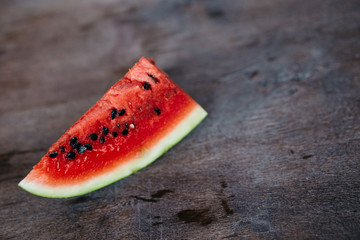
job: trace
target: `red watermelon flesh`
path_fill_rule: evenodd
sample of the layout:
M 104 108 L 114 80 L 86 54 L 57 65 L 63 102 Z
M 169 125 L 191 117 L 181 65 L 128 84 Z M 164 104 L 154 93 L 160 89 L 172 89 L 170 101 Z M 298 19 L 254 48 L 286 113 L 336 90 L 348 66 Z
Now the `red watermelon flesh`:
M 181 89 L 163 72 L 156 66 L 154 62 L 143 57 L 125 76 L 109 89 L 107 93 L 61 136 L 59 140 L 52 145 L 40 161 L 19 185 L 26 190 L 40 196 L 51 197 L 68 197 L 80 195 L 100 188 L 129 175 L 149 164 L 188 134 L 207 114 L 198 104 Z

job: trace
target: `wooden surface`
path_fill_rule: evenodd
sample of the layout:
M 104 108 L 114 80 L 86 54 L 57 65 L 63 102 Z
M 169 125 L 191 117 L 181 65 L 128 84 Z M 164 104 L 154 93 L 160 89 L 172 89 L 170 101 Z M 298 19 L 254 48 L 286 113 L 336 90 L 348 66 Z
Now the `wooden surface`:
M 335 0 L 182 1 L 117 1 L 113 0 L 99 1 L 22 1 L 2 0 L 0 9 L 0 239 L 360 239 L 360 2 L 356 0 L 339 1 Z M 70 199 L 47 199 L 32 195 L 18 188 L 17 184 L 38 161 L 52 143 L 91 106 L 143 55 L 154 58 L 166 72 L 210 113 L 208 118 L 194 131 L 181 142 L 150 166 L 123 180 L 90 194 Z

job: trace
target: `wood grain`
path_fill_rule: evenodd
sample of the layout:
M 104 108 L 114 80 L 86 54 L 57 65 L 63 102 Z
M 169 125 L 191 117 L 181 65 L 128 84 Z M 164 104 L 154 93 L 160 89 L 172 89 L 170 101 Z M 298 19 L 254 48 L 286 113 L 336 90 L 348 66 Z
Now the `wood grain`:
M 360 233 L 360 24 L 360 5 L 358 0 L 338 1 L 263 0 L 221 1 L 157 1 L 153 0 L 125 1 L 14 1 L 4 0 L 0 5 L 0 239 L 360 239 Z M 48 199 L 34 196 L 18 188 L 17 184 L 37 162 L 53 142 L 92 105 L 143 55 L 154 59 L 168 74 L 209 112 L 207 119 L 180 143 L 150 166 L 123 180 L 90 194 L 70 199 Z

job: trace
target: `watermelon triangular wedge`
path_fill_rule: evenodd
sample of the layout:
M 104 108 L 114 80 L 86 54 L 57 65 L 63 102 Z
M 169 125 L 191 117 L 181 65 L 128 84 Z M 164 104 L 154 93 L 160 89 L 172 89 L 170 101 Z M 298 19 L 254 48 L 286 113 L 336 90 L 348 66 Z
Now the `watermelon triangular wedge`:
M 173 82 L 167 75 L 156 66 L 154 61 L 142 57 L 138 63 L 120 80 L 108 90 L 106 94 L 61 136 L 58 141 L 54 143 L 40 161 L 24 179 L 19 183 L 20 187 L 36 195 L 52 198 L 65 198 L 84 194 L 106 186 L 135 172 L 151 163 L 182 139 L 206 117 L 206 111 Z

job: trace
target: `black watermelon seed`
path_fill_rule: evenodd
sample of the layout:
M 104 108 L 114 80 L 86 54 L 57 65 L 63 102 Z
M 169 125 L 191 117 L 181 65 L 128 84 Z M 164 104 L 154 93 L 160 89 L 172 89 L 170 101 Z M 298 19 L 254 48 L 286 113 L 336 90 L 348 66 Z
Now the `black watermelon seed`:
M 125 128 L 128 128 L 129 127 L 128 123 L 123 124 L 125 125 Z
M 123 116 L 126 112 L 126 110 L 124 109 L 122 109 L 120 110 L 118 115 L 121 116 Z
M 77 137 L 72 137 L 70 140 L 70 145 L 74 147 L 74 146 L 77 142 Z
M 122 135 L 124 136 L 128 135 L 128 129 L 127 128 L 122 131 Z
M 55 151 L 49 154 L 50 159 L 51 158 L 55 158 L 56 157 L 58 153 Z
M 119 128 L 120 128 L 120 124 L 118 123 L 115 125 Z
M 81 145 L 77 148 L 78 153 L 82 153 L 85 152 L 87 148 L 85 146 Z
M 71 151 L 66 155 L 66 158 L 70 159 L 74 159 L 76 156 L 75 152 Z
M 65 152 L 65 150 L 64 146 L 62 146 L 60 147 L 61 153 Z
M 92 133 L 91 135 L 90 133 L 90 139 L 94 141 L 97 140 L 98 137 L 96 133 Z
M 83 145 L 85 146 L 87 150 L 92 150 L 93 149 L 91 144 L 87 144 Z
M 160 115 L 161 114 L 161 110 L 158 108 L 154 108 L 154 111 L 158 114 L 156 115 Z
M 101 141 L 99 142 L 103 144 L 105 142 L 105 138 L 104 137 L 100 137 L 99 141 Z
M 143 82 L 143 87 L 145 90 L 149 90 L 151 87 L 151 85 L 149 83 L 145 82 L 144 84 Z
M 103 127 L 103 135 L 105 136 L 109 133 L 109 129 L 107 127 Z
M 80 143 L 75 143 L 77 144 L 72 145 L 73 150 L 74 149 L 78 149 L 81 145 Z
M 147 75 L 155 81 L 155 83 L 158 83 L 158 79 L 153 76 L 154 75 L 149 74 Z
M 113 137 L 117 137 L 118 135 L 118 133 L 116 132 L 114 132 L 112 133 Z
M 113 108 L 111 114 L 111 118 L 112 120 L 116 118 L 117 114 L 117 109 Z

